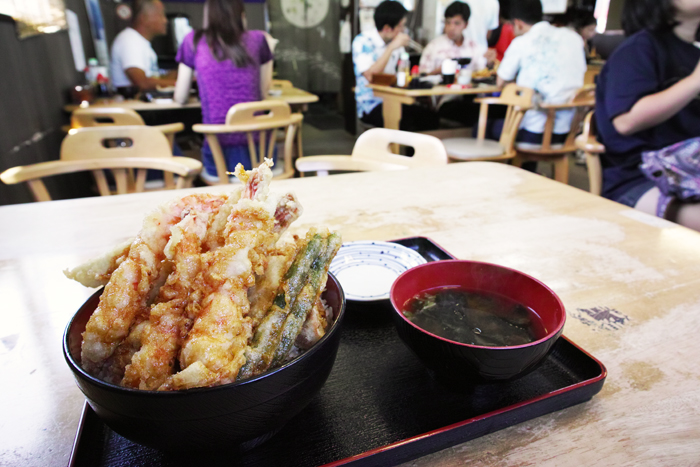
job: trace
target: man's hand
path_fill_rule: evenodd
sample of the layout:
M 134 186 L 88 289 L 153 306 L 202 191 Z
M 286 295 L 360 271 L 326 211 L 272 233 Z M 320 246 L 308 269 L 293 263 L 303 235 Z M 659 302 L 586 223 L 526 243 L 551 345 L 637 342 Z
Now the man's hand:
M 409 44 L 410 40 L 411 40 L 409 35 L 405 33 L 398 33 L 390 43 L 387 47 L 388 49 L 395 50 L 399 48 L 404 47 Z
M 495 49 L 491 48 L 490 47 L 484 55 L 487 61 L 487 66 L 488 68 L 492 68 L 497 58 L 497 53 Z

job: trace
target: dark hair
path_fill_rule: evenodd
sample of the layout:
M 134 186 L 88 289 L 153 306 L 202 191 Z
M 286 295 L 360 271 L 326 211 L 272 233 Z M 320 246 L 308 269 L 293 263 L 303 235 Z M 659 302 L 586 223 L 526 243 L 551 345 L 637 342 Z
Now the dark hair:
M 511 1 L 509 0 L 499 0 L 499 5 L 500 7 L 499 12 L 499 16 L 505 20 L 510 20 L 511 18 L 510 10 L 511 8 Z
M 593 14 L 588 11 L 580 10 L 575 12 L 572 19 L 571 24 L 577 31 L 591 25 L 596 25 L 597 21 Z
M 622 26 L 627 36 L 631 35 L 641 30 L 645 29 L 655 32 L 664 32 L 672 29 L 677 23 L 675 19 L 676 11 L 672 0 L 626 0 L 623 7 L 622 16 Z
M 207 0 L 206 4 L 208 24 L 206 28 L 196 31 L 194 37 L 194 46 L 196 47 L 201 37 L 204 36 L 213 56 L 219 61 L 230 59 L 238 67 L 245 67 L 253 62 L 241 41 L 241 37 L 245 32 L 243 21 L 244 5 L 242 0 Z
M 455 1 L 448 6 L 445 10 L 444 15 L 445 18 L 452 18 L 456 16 L 461 16 L 465 22 L 468 22 L 471 14 L 471 11 L 469 5 L 460 1 Z
M 542 5 L 540 0 L 517 0 L 510 5 L 510 15 L 512 20 L 521 20 L 527 24 L 532 25 L 541 21 L 543 17 L 543 12 Z
M 392 28 L 396 27 L 400 23 L 402 19 L 406 17 L 408 13 L 402 4 L 394 0 L 385 0 L 377 6 L 374 15 L 374 19 L 377 30 L 380 31 L 387 25 Z

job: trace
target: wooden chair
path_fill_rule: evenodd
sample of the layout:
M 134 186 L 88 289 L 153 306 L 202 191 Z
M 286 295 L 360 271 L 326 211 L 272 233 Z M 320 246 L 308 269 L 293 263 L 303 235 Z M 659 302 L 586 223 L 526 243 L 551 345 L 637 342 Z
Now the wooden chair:
M 534 94 L 534 90 L 508 83 L 503 89 L 500 96 L 475 99 L 475 102 L 480 102 L 480 111 L 477 138 L 447 138 L 442 140 L 449 158 L 455 161 L 501 161 L 515 158 L 515 151 L 514 146 L 519 127 L 525 112 L 532 107 L 532 101 Z M 499 141 L 487 140 L 485 136 L 489 105 L 507 105 L 507 111 L 502 132 Z
M 193 179 L 201 170 L 201 162 L 190 158 L 173 156 L 166 138 L 160 130 L 147 126 L 103 127 L 72 129 L 62 142 L 60 160 L 44 162 L 11 168 L 0 174 L 0 180 L 9 185 L 27 181 L 36 201 L 50 201 L 51 198 L 42 179 L 50 176 L 90 170 L 95 178 L 100 195 L 106 196 L 111 194 L 104 170 L 112 170 L 116 184 L 116 194 L 144 191 L 147 169 L 161 170 L 172 176 L 166 178 L 166 187 L 172 189 L 190 187 Z M 132 169 L 137 169 L 137 175 L 135 179 L 128 177 Z M 173 180 L 172 174 L 180 175 L 176 184 Z
M 594 111 L 590 111 L 585 117 L 582 134 L 575 139 L 575 144 L 578 149 L 582 150 L 585 155 L 589 181 L 589 191 L 593 194 L 600 195 L 602 191 L 602 168 L 599 155 L 605 153 L 605 146 L 596 140 L 596 133 L 594 117 Z
M 90 107 L 75 109 L 71 115 L 71 128 L 80 128 L 100 126 L 113 126 L 146 125 L 143 119 L 137 112 L 132 109 L 113 107 Z M 169 123 L 171 124 L 155 125 L 150 127 L 159 129 L 168 138 L 172 150 L 174 143 L 174 138 L 175 134 L 185 129 L 184 123 Z
M 410 168 L 423 167 L 447 164 L 448 159 L 444 146 L 440 140 L 432 136 L 390 129 L 375 128 L 368 130 L 358 137 L 352 151 L 352 155 L 312 156 L 299 158 L 296 162 L 296 168 L 301 173 L 315 172 L 319 175 L 328 175 L 328 171 L 362 171 L 405 170 Z M 390 146 L 395 144 L 409 146 L 415 150 L 413 157 L 404 156 L 390 152 Z
M 284 131 L 284 145 L 283 154 L 278 156 L 278 163 L 283 162 L 283 172 L 274 176 L 277 178 L 291 178 L 294 174 L 294 167 L 292 157 L 294 146 L 294 136 L 303 119 L 302 114 L 292 113 L 289 105 L 281 101 L 259 101 L 236 104 L 228 112 L 224 124 L 194 124 L 193 131 L 204 134 L 209 144 L 217 168 L 218 182 L 209 184 L 229 184 L 228 168 L 217 135 L 232 133 L 245 133 L 247 138 L 248 146 L 253 167 L 258 166 L 265 157 L 272 158 L 274 149 L 276 145 L 278 131 Z M 258 133 L 258 149 L 253 138 Z
M 542 144 L 515 143 L 516 155 L 513 164 L 521 167 L 525 161 L 541 161 L 554 162 L 554 179 L 568 185 L 569 166 L 568 155 L 576 151 L 575 138 L 580 131 L 581 124 L 586 114 L 595 104 L 595 85 L 586 85 L 576 93 L 569 103 L 561 104 L 540 104 L 538 109 L 546 111 L 547 115 Z M 562 110 L 574 110 L 574 115 L 567 138 L 563 144 L 551 144 L 556 112 Z

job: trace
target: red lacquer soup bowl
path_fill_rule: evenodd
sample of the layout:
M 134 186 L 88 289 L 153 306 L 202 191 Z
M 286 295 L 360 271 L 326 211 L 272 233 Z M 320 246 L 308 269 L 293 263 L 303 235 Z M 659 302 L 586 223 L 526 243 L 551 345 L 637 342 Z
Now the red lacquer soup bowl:
M 565 309 L 561 301 L 551 289 L 538 280 L 524 273 L 494 264 L 462 260 L 448 260 L 428 263 L 408 270 L 396 279 L 389 294 L 393 308 L 392 317 L 399 335 L 403 341 L 437 379 L 455 380 L 476 383 L 486 381 L 509 380 L 523 375 L 535 369 L 545 358 L 555 342 L 562 333 L 566 315 Z M 537 328 L 533 341 L 525 344 L 506 346 L 485 346 L 455 341 L 425 330 L 405 316 L 403 312 L 414 297 L 427 292 L 436 291 L 445 288 L 453 288 L 500 297 L 519 304 L 529 309 Z

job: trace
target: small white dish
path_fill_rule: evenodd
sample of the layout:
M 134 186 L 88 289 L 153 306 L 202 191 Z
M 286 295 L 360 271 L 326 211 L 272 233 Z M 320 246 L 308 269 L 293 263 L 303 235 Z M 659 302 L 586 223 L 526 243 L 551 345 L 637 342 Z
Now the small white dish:
M 346 299 L 358 301 L 372 301 L 388 299 L 391 287 L 396 278 L 405 271 L 411 268 L 427 262 L 425 258 L 415 251 L 396 243 L 377 241 L 357 241 L 344 243 L 331 263 L 330 270 L 336 277 L 341 284 L 345 293 Z

